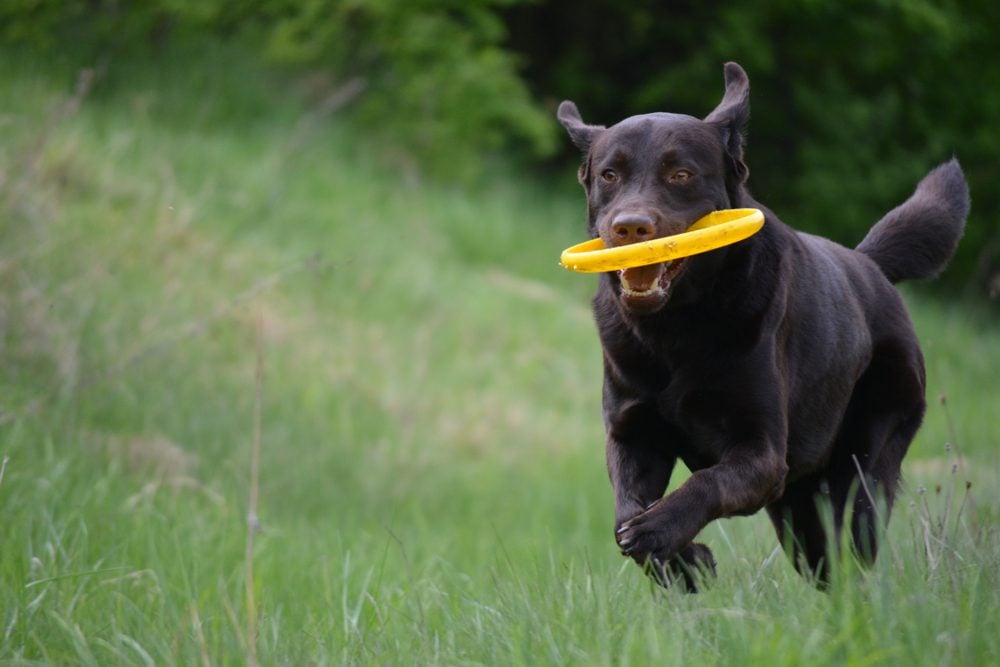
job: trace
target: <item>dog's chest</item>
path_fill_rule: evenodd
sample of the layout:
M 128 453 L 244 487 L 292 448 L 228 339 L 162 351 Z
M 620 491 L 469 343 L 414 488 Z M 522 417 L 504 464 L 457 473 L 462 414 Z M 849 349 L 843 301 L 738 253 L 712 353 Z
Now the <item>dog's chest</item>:
M 741 429 L 740 411 L 715 390 L 719 383 L 695 381 L 681 373 L 674 372 L 670 381 L 659 393 L 656 400 L 657 409 L 663 420 L 678 432 L 684 435 L 675 445 L 676 453 L 692 471 L 713 465 L 718 462 L 728 446 Z

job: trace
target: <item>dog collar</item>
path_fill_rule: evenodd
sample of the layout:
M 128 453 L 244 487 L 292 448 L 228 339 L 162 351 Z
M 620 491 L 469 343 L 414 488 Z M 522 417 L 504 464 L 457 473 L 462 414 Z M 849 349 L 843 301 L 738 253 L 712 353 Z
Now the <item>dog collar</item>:
M 764 215 L 758 208 L 715 210 L 695 222 L 684 233 L 607 249 L 600 237 L 569 247 L 561 253 L 560 264 L 571 271 L 588 273 L 612 271 L 659 263 L 706 252 L 741 241 L 758 232 L 764 224 Z

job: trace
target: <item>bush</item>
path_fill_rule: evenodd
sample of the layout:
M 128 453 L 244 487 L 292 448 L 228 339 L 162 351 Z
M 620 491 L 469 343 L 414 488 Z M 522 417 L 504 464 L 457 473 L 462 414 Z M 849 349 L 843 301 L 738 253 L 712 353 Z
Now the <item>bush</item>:
M 0 41 L 27 44 L 39 50 L 53 50 L 61 44 L 72 44 L 90 59 L 112 59 L 126 55 L 157 56 L 178 33 L 206 38 L 237 38 L 273 62 L 299 72 L 322 69 L 334 80 L 361 92 L 350 107 L 358 121 L 415 156 L 421 165 L 447 177 L 474 173 L 486 153 L 514 145 L 535 156 L 551 153 L 555 144 L 555 123 L 535 105 L 517 73 L 516 60 L 500 46 L 506 35 L 503 22 L 497 16 L 497 6 L 509 4 L 506 0 L 392 2 L 388 0 L 78 0 L 13 0 L 0 9 Z
M 493 10 L 498 1 L 456 2 L 437 0 L 411 3 L 371 1 L 314 0 L 308 4 L 291 3 L 297 10 L 285 11 L 268 33 L 268 51 L 275 60 L 303 65 L 328 63 L 344 77 L 363 79 L 368 89 L 358 108 L 358 116 L 371 127 L 379 127 L 402 144 L 417 151 L 425 164 L 451 175 L 474 167 L 481 152 L 503 147 L 517 140 L 536 155 L 550 153 L 555 145 L 555 128 L 549 117 L 536 107 L 517 73 L 514 59 L 498 45 L 505 38 L 505 28 Z

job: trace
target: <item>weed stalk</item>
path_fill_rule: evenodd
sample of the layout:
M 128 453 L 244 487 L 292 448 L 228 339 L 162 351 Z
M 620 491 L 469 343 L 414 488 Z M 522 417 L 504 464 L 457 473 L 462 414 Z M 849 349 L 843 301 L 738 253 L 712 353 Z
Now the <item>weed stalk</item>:
M 256 338 L 255 389 L 254 400 L 252 441 L 245 558 L 245 587 L 247 622 L 246 646 L 247 650 L 247 662 L 250 667 L 256 667 L 258 663 L 256 646 L 258 633 L 257 622 L 257 608 L 254 591 L 253 558 L 255 533 L 261 528 L 257 512 L 259 492 L 260 459 L 261 441 L 261 415 L 263 371 L 262 316 L 258 315 Z

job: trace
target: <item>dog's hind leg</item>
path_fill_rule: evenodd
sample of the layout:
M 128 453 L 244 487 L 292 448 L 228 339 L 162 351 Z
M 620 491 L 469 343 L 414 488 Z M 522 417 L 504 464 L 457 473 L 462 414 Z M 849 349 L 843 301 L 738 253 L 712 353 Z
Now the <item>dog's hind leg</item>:
M 903 340 L 892 342 L 876 348 L 874 359 L 857 384 L 838 439 L 830 485 L 835 507 L 844 507 L 853 493 L 851 523 L 852 543 L 855 551 L 862 560 L 870 565 L 877 558 L 879 525 L 887 525 L 898 485 L 902 460 L 921 423 L 925 409 L 923 364 L 919 349 Z
M 855 455 L 850 463 L 855 467 L 850 478 L 845 474 L 839 483 L 839 491 L 845 498 L 853 491 L 854 496 L 851 519 L 852 544 L 856 554 L 867 564 L 873 564 L 877 556 L 879 526 L 887 525 L 894 502 L 899 480 L 902 460 L 921 422 L 923 411 L 922 402 L 910 415 L 893 419 L 893 429 L 884 441 L 877 455 L 864 462 Z
M 823 589 L 829 584 L 831 558 L 836 558 L 849 501 L 851 505 L 850 523 L 853 550 L 864 563 L 873 564 L 877 556 L 879 526 L 887 523 L 896 493 L 902 459 L 920 423 L 921 408 L 907 419 L 893 420 L 894 430 L 882 440 L 877 457 L 859 457 L 853 453 L 819 476 L 810 477 L 788 485 L 782 498 L 766 507 L 779 540 L 798 571 Z M 871 423 L 872 435 L 885 431 L 886 420 L 884 416 Z
M 824 588 L 829 581 L 829 525 L 823 522 L 823 509 L 830 510 L 830 497 L 826 482 L 815 477 L 810 477 L 788 485 L 782 498 L 766 507 L 779 540 L 798 572 Z M 842 510 L 828 513 L 830 517 L 842 516 Z M 839 524 L 834 531 L 839 534 Z
M 917 347 L 902 338 L 876 348 L 873 360 L 857 382 L 835 442 L 831 459 L 826 468 L 788 484 L 782 497 L 767 507 L 779 539 L 799 572 L 814 579 L 823 588 L 829 581 L 830 559 L 838 555 L 841 532 L 849 515 L 853 550 L 864 563 L 872 564 L 877 557 L 879 531 L 888 521 L 899 481 L 901 462 L 922 420 L 925 405 L 923 364 Z
M 791 483 L 782 498 L 769 506 L 768 511 L 779 537 L 800 573 L 814 577 L 821 587 L 829 581 L 829 560 L 838 553 L 841 531 L 850 508 L 850 526 L 853 550 L 864 563 L 873 564 L 877 556 L 879 528 L 887 524 L 899 482 L 901 462 L 922 420 L 925 407 L 923 366 L 918 347 L 896 342 L 876 349 L 874 360 L 857 383 L 838 434 L 829 466 L 807 478 Z M 829 520 L 822 520 L 825 511 Z

